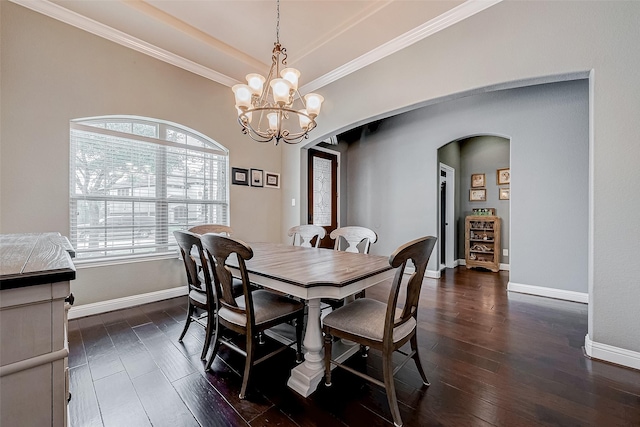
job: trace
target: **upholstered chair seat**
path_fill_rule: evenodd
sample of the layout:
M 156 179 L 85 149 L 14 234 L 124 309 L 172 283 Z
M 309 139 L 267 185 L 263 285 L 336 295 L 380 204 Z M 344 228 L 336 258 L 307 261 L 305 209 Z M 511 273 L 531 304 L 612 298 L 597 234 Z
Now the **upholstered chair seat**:
M 323 319 L 323 324 L 328 327 L 336 329 L 371 340 L 382 343 L 384 333 L 387 304 L 376 300 L 365 298 L 360 298 L 332 312 Z M 393 342 L 398 342 L 410 334 L 415 328 L 417 324 L 415 318 L 411 318 L 406 322 L 393 329 Z M 401 315 L 402 311 L 396 308 L 396 314 L 395 319 L 399 319 Z
M 291 313 L 304 308 L 303 303 L 279 294 L 265 290 L 257 290 L 252 293 L 254 309 L 255 324 L 258 326 L 268 322 L 276 322 L 280 318 L 290 316 Z M 236 312 L 222 306 L 217 314 L 222 318 L 239 326 L 246 326 L 246 315 Z M 245 307 L 245 300 L 244 295 L 235 298 L 238 307 L 244 309 Z

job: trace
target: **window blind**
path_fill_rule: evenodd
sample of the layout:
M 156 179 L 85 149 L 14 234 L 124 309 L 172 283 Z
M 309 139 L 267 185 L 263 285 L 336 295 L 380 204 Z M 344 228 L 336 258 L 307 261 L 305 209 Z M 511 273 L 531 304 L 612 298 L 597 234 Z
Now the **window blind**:
M 70 238 L 76 250 L 78 259 L 96 259 L 160 254 L 175 251 L 177 247 L 173 235 L 173 231 L 207 223 L 228 224 L 228 152 L 224 147 L 203 135 L 175 124 L 144 118 L 120 117 L 107 117 L 72 121 L 70 127 Z

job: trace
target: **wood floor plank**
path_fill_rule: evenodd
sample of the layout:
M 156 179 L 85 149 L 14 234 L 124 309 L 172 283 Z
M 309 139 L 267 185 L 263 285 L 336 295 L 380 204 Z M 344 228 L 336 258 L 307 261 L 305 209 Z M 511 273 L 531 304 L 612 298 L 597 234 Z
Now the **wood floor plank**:
M 178 426 L 185 427 L 197 427 L 199 424 L 182 400 L 176 391 L 160 371 L 154 371 L 138 377 L 132 380 L 134 387 L 149 418 L 153 426 L 161 426 L 172 427 Z
M 120 322 L 109 324 L 106 328 L 119 355 L 121 361 L 130 378 L 132 379 L 159 369 L 153 358 L 146 347 L 125 320 Z
M 167 338 L 162 331 L 157 328 L 155 324 L 151 323 L 132 328 L 144 344 L 155 363 L 159 367 L 170 382 L 174 381 L 189 375 L 197 371 L 197 367 L 174 346 Z
M 130 380 L 125 372 L 120 372 L 94 382 L 94 386 L 99 403 L 103 421 L 105 427 L 111 427 L 134 426 L 138 427 L 147 426 L 151 426 L 149 418 L 142 405 Z
M 69 420 L 70 426 L 102 427 L 103 423 L 94 388 L 93 380 L 88 365 L 84 364 L 70 369 L 70 390 L 72 397 L 68 405 Z
M 261 414 L 249 423 L 253 427 L 263 427 L 277 425 L 275 426 L 290 427 L 298 427 L 298 424 L 296 423 L 274 406 L 268 409 L 268 410 Z
M 221 427 L 233 427 L 247 425 L 247 423 L 215 388 L 199 373 L 195 373 L 176 381 L 172 384 L 182 399 L 186 404 L 196 419 L 202 426 Z
M 68 321 L 68 343 L 69 347 L 68 366 L 71 368 L 89 363 L 87 361 L 86 353 L 79 325 L 77 320 Z
M 95 316 L 95 318 L 83 318 L 79 320 L 85 351 L 92 376 L 95 381 L 118 372 L 124 371 L 124 367 L 121 362 L 118 354 L 108 333 L 99 316 Z

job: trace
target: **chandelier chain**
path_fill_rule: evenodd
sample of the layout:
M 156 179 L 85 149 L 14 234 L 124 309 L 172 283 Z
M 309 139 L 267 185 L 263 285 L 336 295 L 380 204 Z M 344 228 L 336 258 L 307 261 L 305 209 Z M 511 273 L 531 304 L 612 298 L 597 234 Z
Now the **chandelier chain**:
M 279 44 L 280 44 L 279 40 L 280 22 L 280 2 L 281 1 L 277 0 L 277 16 L 276 35 L 276 43 Z

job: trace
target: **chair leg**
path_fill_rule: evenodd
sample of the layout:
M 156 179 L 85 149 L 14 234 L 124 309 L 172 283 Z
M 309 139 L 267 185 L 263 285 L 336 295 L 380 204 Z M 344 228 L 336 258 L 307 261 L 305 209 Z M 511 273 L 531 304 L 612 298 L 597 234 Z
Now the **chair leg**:
M 361 357 L 366 358 L 368 357 L 369 347 L 364 345 L 360 345 L 360 349 Z
M 304 313 L 301 313 L 296 320 L 296 363 L 300 363 L 303 361 L 302 348 L 302 341 L 303 325 Z
M 181 342 L 186 334 L 192 320 L 192 317 L 194 314 L 195 307 L 192 305 L 190 301 L 188 303 L 188 310 L 184 328 L 180 336 L 179 337 L 178 341 Z
M 244 399 L 246 395 L 246 391 L 249 383 L 251 371 L 252 370 L 254 354 L 254 346 L 255 342 L 254 337 L 247 333 L 246 340 L 246 354 L 245 367 L 243 376 L 243 380 L 241 390 L 239 396 L 240 399 Z
M 213 344 L 213 348 L 210 359 L 208 361 L 205 368 L 205 371 L 210 371 L 212 363 L 216 356 L 220 345 L 220 341 L 218 337 L 220 333 L 220 325 L 217 325 L 214 331 L 213 338 L 212 337 Z
M 328 331 L 325 331 L 324 340 L 324 353 L 325 375 L 325 386 L 331 386 L 331 364 L 332 346 L 332 342 L 333 338 Z
M 393 417 L 394 425 L 398 427 L 402 426 L 402 422 L 398 405 L 393 374 L 393 369 L 392 354 L 383 354 L 383 374 L 385 387 L 389 406 Z
M 203 346 L 203 350 L 201 354 L 201 360 L 205 359 L 211 342 L 211 338 L 215 327 L 217 330 L 217 316 L 211 311 L 209 311 L 207 320 L 206 333 L 205 341 Z
M 417 368 L 422 378 L 424 385 L 429 386 L 431 385 L 427 378 L 421 363 L 421 361 L 418 350 L 417 336 L 414 332 L 414 334 L 410 340 L 411 348 L 414 352 L 413 358 Z

